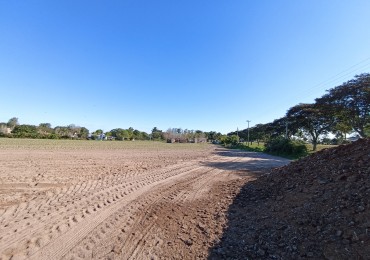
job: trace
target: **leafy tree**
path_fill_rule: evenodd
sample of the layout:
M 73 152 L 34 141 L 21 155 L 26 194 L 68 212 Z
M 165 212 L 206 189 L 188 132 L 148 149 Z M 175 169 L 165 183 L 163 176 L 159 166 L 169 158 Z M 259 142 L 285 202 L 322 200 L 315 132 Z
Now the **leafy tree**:
M 195 138 L 204 138 L 205 136 L 206 135 L 202 132 L 204 131 L 198 130 L 196 130 L 195 133 Z
M 296 133 L 299 127 L 297 126 L 296 121 L 292 121 L 288 118 L 286 116 L 281 118 L 277 119 L 270 123 L 262 125 L 258 125 L 259 132 L 262 132 L 262 134 L 259 134 L 259 138 L 264 139 L 266 141 L 272 138 L 283 137 L 289 139 Z
M 259 146 L 260 141 L 266 142 L 270 137 L 272 135 L 267 131 L 268 125 L 266 124 L 258 124 L 251 128 L 250 129 L 250 137 L 252 137 L 251 140 L 255 140 Z
M 140 131 L 135 129 L 136 130 L 133 130 L 132 134 L 132 138 L 135 139 L 141 140 L 142 138 L 141 132 Z
M 365 124 L 364 133 L 365 131 L 365 136 L 370 136 L 370 123 L 366 125 Z
M 121 128 L 118 128 L 110 130 L 111 135 L 117 139 L 115 140 L 122 140 L 124 139 L 123 135 L 123 131 L 125 131 Z
M 62 126 L 58 126 L 54 128 L 54 133 L 60 137 L 63 138 L 69 138 L 70 136 L 69 137 L 70 129 L 68 127 Z
M 327 94 L 315 100 L 317 103 L 326 108 L 326 112 L 335 116 L 342 125 L 347 124 L 362 137 L 367 136 L 365 129 L 370 122 L 370 74 L 366 73 L 360 75 L 356 75 L 355 78 L 329 90 Z M 347 127 L 344 131 L 348 131 Z
M 37 126 L 38 133 L 45 136 L 49 135 L 53 133 L 53 129 L 51 128 L 51 124 L 49 123 L 40 123 L 38 127 Z
M 287 113 L 287 117 L 289 121 L 297 125 L 302 131 L 304 133 L 310 137 L 313 147 L 314 152 L 317 146 L 318 141 L 320 136 L 328 133 L 335 123 L 335 119 L 329 116 L 316 104 L 299 104 L 289 109 Z
M 94 132 L 97 136 L 98 135 L 103 134 L 103 130 L 99 129 Z
M 41 123 L 40 122 L 39 127 L 47 128 L 50 129 L 51 128 L 51 124 L 49 123 Z
M 7 125 L 12 131 L 15 127 L 15 126 L 19 125 L 18 118 L 14 117 L 10 119 L 9 120 L 8 122 Z
M 344 122 L 342 121 L 340 121 L 334 126 L 333 131 L 340 140 L 343 141 L 347 139 L 347 134 L 351 133 L 352 132 L 352 128 L 349 122 L 348 121 Z
M 40 127 L 48 129 L 51 129 L 51 124 L 49 123 L 40 123 L 39 126 Z
M 205 136 L 206 136 L 208 141 L 213 142 L 219 140 L 220 140 L 220 138 L 222 134 L 218 132 L 212 131 L 208 132 L 204 132 Z
M 12 133 L 15 137 L 24 138 L 38 138 L 39 136 L 38 137 L 37 127 L 33 125 L 29 125 L 23 124 L 25 125 L 16 125 L 12 131 Z
M 141 136 L 142 140 L 149 140 L 150 138 L 149 134 L 145 132 L 141 132 Z
M 127 129 L 125 129 L 121 132 L 122 138 L 127 140 L 131 138 L 130 133 Z
M 305 144 L 301 141 L 290 140 L 286 138 L 284 138 L 280 136 L 280 137 L 275 138 L 271 138 L 270 140 L 265 143 L 265 151 L 276 155 L 290 156 L 299 157 L 303 156 L 307 154 L 307 148 Z
M 87 139 L 89 135 L 89 130 L 87 128 L 83 127 L 81 127 L 78 134 L 78 137 L 83 139 Z
M 134 128 L 130 127 L 127 129 L 128 135 L 128 139 L 132 140 L 134 137 L 133 138 L 134 134 Z
M 155 126 L 152 130 L 151 135 L 152 135 L 152 139 L 155 140 L 163 140 L 164 138 L 163 139 L 163 134 L 162 130 L 160 130 L 156 127 Z
M 221 142 L 226 145 L 235 145 L 239 143 L 239 136 L 235 135 L 228 135 L 226 136 L 222 136 L 221 138 Z
M 79 135 L 80 129 L 81 127 L 75 125 L 75 124 L 71 124 L 67 126 L 68 132 L 68 136 L 71 138 L 77 138 Z

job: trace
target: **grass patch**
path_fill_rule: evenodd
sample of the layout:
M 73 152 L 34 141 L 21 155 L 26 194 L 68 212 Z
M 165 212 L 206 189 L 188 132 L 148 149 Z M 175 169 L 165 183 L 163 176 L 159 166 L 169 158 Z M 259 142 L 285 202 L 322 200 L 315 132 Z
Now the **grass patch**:
M 253 143 L 248 145 L 245 143 L 240 143 L 234 147 L 237 149 L 245 150 L 247 151 L 260 152 L 264 152 L 265 149 L 264 144 L 265 143 L 259 143 L 259 146 L 257 143 Z
M 321 150 L 331 148 L 339 146 L 337 145 L 328 145 L 318 144 L 316 148 L 316 151 L 312 151 L 313 147 L 313 145 L 311 144 L 306 144 L 306 146 L 308 150 L 309 154 L 311 154 Z
M 278 153 L 272 152 L 267 152 L 266 149 L 265 144 L 260 142 L 259 145 L 255 142 L 253 143 L 248 145 L 245 143 L 240 143 L 236 145 L 232 146 L 226 146 L 227 148 L 244 150 L 247 151 L 257 152 L 261 152 L 272 155 L 281 157 L 292 160 L 296 160 L 304 157 L 314 153 L 321 150 L 330 148 L 335 147 L 338 145 L 325 145 L 319 144 L 317 145 L 317 149 L 316 151 L 312 151 L 313 146 L 311 145 L 313 144 L 305 144 L 307 148 L 307 152 L 306 153 L 294 154 Z

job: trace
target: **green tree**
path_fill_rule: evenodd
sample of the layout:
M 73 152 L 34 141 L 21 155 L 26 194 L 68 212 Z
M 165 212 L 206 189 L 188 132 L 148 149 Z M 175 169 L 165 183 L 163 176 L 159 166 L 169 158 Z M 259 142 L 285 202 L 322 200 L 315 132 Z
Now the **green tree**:
M 12 133 L 15 137 L 24 138 L 38 138 L 39 136 L 38 137 L 37 127 L 33 125 L 29 125 L 23 124 L 25 125 L 16 125 L 12 131 Z
M 116 140 L 122 140 L 124 139 L 123 135 L 123 131 L 125 131 L 121 128 L 118 128 L 110 130 L 111 135 L 114 137 L 115 137 Z
M 329 132 L 335 124 L 335 119 L 331 117 L 321 108 L 316 104 L 299 104 L 289 109 L 287 113 L 287 117 L 290 122 L 296 124 L 302 131 L 304 133 L 310 137 L 313 147 L 314 152 L 317 146 L 318 141 L 320 136 Z
M 370 74 L 366 73 L 360 75 L 356 75 L 355 78 L 329 90 L 328 93 L 320 98 L 316 99 L 316 103 L 319 104 L 326 109 L 326 113 L 330 113 L 332 116 L 336 117 L 338 122 L 347 124 L 362 137 L 367 136 L 365 129 L 370 123 Z
M 40 122 L 39 127 L 47 129 L 51 129 L 51 124 L 49 123 L 41 123 Z
M 103 130 L 101 129 L 99 129 L 94 132 L 94 133 L 98 135 L 103 134 Z
M 211 132 L 204 132 L 204 134 L 206 137 L 208 141 L 212 142 L 219 141 L 222 134 L 218 132 L 214 131 L 209 131 Z
M 122 138 L 128 140 L 131 138 L 130 132 L 126 129 L 125 129 L 120 133 L 122 134 Z
M 340 137 L 341 141 L 343 141 L 347 139 L 347 134 L 348 134 L 352 132 L 352 128 L 349 122 L 347 121 L 341 121 L 337 123 L 336 124 L 333 129 L 333 132 L 337 135 L 335 136 Z
M 8 122 L 7 125 L 12 131 L 15 127 L 15 126 L 19 125 L 18 118 L 14 117 L 10 119 L 9 120 Z
M 158 129 L 159 128 L 155 127 L 152 129 L 151 136 L 152 134 L 152 139 L 155 140 L 161 140 L 165 139 L 163 137 L 163 131 Z
M 150 138 L 149 134 L 145 132 L 141 132 L 141 136 L 142 140 L 149 140 Z
M 37 128 L 39 134 L 43 136 L 47 136 L 53 133 L 53 129 L 51 128 L 51 124 L 49 123 L 40 123 L 38 127 Z
M 222 136 L 221 138 L 221 142 L 226 145 L 235 145 L 239 143 L 239 136 L 235 135 L 228 135 L 226 136 Z
M 130 127 L 127 129 L 128 135 L 128 139 L 132 140 L 134 137 L 133 138 L 134 133 L 132 132 L 134 132 L 134 128 Z
M 87 128 L 83 127 L 81 127 L 78 134 L 78 137 L 82 139 L 87 139 L 89 135 L 89 130 Z
M 71 137 L 69 135 L 70 131 L 68 127 L 62 126 L 58 126 L 54 128 L 54 133 L 60 138 L 67 138 Z
M 299 157 L 303 156 L 307 154 L 307 148 L 305 144 L 301 141 L 290 140 L 281 136 L 280 137 L 274 138 L 269 139 L 265 144 L 265 152 L 266 152 L 277 155 L 290 156 Z
M 250 129 L 250 132 L 253 139 L 250 139 L 256 141 L 259 146 L 260 142 L 265 142 L 270 139 L 270 135 L 267 131 L 267 124 L 258 124 L 256 125 Z

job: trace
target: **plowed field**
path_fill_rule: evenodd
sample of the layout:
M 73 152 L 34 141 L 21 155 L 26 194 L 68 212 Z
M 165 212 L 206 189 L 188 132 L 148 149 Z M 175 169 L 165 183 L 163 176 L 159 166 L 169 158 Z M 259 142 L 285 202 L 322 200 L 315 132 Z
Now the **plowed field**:
M 215 146 L 202 144 L 167 144 L 152 142 L 119 142 L 0 139 L 0 259 L 186 259 L 207 258 L 212 247 L 219 242 L 227 223 L 226 214 L 229 206 L 243 185 L 269 169 L 286 164 L 287 160 L 261 154 L 227 150 Z

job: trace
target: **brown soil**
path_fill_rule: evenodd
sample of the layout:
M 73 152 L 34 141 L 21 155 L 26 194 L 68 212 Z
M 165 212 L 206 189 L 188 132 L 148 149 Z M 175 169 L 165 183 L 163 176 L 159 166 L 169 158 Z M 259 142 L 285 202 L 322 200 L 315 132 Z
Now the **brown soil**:
M 65 143 L 56 141 L 51 143 L 40 140 L 41 144 L 31 140 L 27 143 L 17 140 L 9 145 L 0 141 L 0 259 L 185 259 L 208 258 L 211 248 L 219 242 L 228 222 L 228 209 L 243 184 L 256 179 L 258 175 L 273 167 L 287 164 L 287 160 L 261 154 L 225 150 L 210 146 L 194 149 L 195 146 L 179 146 L 172 144 L 137 148 L 136 144 L 127 148 L 111 147 L 92 142 L 86 143 L 70 143 L 65 147 Z
M 117 141 L 107 146 L 103 143 L 89 142 L 77 147 L 65 146 L 62 142 L 42 145 L 18 143 L 3 146 L 0 139 L 0 259 L 215 259 L 370 259 L 370 215 L 369 204 L 370 182 L 370 140 L 362 140 L 349 145 L 321 151 L 309 157 L 285 166 L 290 161 L 264 154 L 223 149 L 212 146 L 180 146 L 176 144 L 162 145 L 119 147 Z M 283 166 L 272 171 L 276 166 Z
M 228 210 L 228 227 L 225 231 L 221 240 L 211 251 L 210 259 L 334 259 L 370 259 L 370 139 L 364 139 L 352 144 L 318 152 L 311 156 L 275 170 L 268 174 L 252 182 L 248 182 L 241 190 Z

